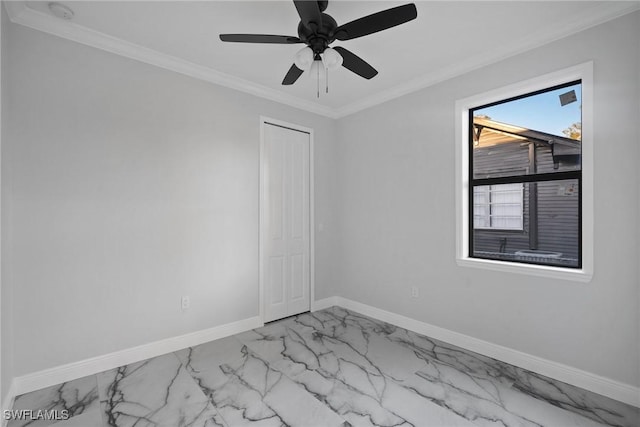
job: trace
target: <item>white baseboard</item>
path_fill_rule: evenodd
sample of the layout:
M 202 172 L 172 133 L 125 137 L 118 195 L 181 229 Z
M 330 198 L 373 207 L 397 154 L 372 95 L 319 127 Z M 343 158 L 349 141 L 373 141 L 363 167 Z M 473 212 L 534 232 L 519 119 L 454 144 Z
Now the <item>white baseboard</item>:
M 258 316 L 242 320 L 154 342 L 92 358 L 32 373 L 14 378 L 11 391 L 14 396 L 69 381 L 79 378 L 165 354 L 211 341 L 263 326 L 262 321 Z
M 341 297 L 332 297 L 314 302 L 314 309 L 318 310 L 336 305 L 368 316 L 463 348 L 528 370 L 596 393 L 640 408 L 640 388 L 559 363 L 522 352 L 426 323 L 404 316 Z
M 341 297 L 330 297 L 324 299 L 313 301 L 312 304 L 311 311 L 317 311 L 329 308 L 336 305 L 340 305 L 339 302 L 343 300 Z

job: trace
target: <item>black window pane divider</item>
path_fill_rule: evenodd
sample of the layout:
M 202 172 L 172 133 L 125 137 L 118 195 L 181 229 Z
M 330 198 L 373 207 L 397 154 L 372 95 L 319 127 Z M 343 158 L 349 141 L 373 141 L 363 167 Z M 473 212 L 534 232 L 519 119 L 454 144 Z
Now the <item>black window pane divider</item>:
M 535 174 L 527 175 L 509 176 L 490 178 L 471 179 L 471 187 L 493 185 L 517 183 L 540 182 L 575 179 L 581 179 L 582 172 L 578 170 L 579 171 L 568 171 L 564 172 Z

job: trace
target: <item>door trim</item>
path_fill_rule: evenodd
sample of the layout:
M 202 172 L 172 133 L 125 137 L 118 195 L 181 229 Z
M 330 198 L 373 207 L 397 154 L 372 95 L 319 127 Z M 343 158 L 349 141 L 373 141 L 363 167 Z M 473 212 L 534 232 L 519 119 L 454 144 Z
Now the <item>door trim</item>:
M 262 322 L 264 322 L 265 308 L 265 286 L 263 274 L 265 268 L 264 263 L 265 245 L 266 239 L 264 235 L 267 229 L 265 206 L 266 197 L 267 195 L 263 175 L 266 160 L 264 144 L 265 144 L 264 131 L 266 125 L 273 125 L 309 134 L 309 246 L 309 286 L 310 310 L 314 312 L 315 288 L 315 247 L 314 190 L 315 186 L 314 179 L 314 129 L 264 116 L 260 116 L 260 153 L 259 176 L 260 197 L 259 200 L 259 316 Z

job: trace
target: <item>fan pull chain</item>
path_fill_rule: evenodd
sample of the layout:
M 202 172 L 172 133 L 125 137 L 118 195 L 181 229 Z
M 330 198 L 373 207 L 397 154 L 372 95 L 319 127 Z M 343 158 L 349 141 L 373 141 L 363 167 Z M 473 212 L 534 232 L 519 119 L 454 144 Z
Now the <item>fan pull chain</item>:
M 327 68 L 325 68 L 326 84 L 326 94 L 330 93 L 328 91 L 329 83 L 328 85 L 329 75 L 329 69 Z
M 319 73 L 320 67 L 318 66 L 316 67 L 317 73 L 317 98 L 319 98 L 319 80 L 320 76 Z

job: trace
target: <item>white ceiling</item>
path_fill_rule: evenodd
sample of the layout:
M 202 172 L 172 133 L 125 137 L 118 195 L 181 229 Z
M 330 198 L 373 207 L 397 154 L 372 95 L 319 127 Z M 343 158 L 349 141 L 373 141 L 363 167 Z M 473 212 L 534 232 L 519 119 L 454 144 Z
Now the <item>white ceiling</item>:
M 372 35 L 344 42 L 335 41 L 332 46 L 344 46 L 372 64 L 380 73 L 372 79 L 366 80 L 343 68 L 329 73 L 329 94 L 322 90 L 318 99 L 315 78 L 304 75 L 292 86 L 282 86 L 281 81 L 293 61 L 294 55 L 303 45 L 224 43 L 219 40 L 219 33 L 259 33 L 297 36 L 298 15 L 292 1 L 59 1 L 74 10 L 75 17 L 68 22 L 52 15 L 45 1 L 5 2 L 11 21 L 210 81 L 242 90 L 332 117 L 339 117 L 565 36 L 640 8 L 639 1 L 497 1 L 415 1 L 419 14 L 416 20 Z M 330 0 L 326 13 L 335 18 L 339 25 L 368 14 L 409 2 L 379 1 Z

